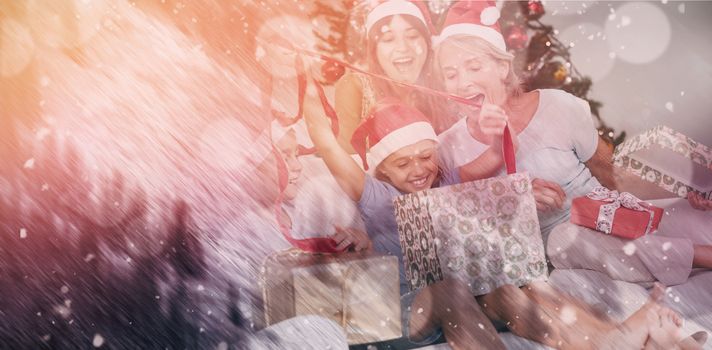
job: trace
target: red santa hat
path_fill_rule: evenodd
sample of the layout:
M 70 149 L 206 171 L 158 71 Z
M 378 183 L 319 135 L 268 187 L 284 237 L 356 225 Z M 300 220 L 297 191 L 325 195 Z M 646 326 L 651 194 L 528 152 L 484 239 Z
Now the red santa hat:
M 424 4 L 422 2 L 402 0 L 388 0 L 386 1 L 382 1 L 369 12 L 366 18 L 365 25 L 366 33 L 369 33 L 375 23 L 386 17 L 398 15 L 408 15 L 418 18 L 432 33 L 433 26 L 427 8 L 423 8 Z
M 394 100 L 390 99 L 378 104 L 367 119 L 361 123 L 352 136 L 351 144 L 362 159 L 364 169 L 368 170 L 368 164 L 366 156 L 366 144 L 370 144 L 369 162 L 376 166 L 395 151 L 423 140 L 429 140 L 438 141 L 435 131 L 427 118 L 419 110 Z
M 495 5 L 493 1 L 458 1 L 448 11 L 442 30 L 439 36 L 434 37 L 434 45 L 438 45 L 443 42 L 446 38 L 457 35 L 469 35 L 478 37 L 490 43 L 503 51 L 506 51 L 506 44 L 499 25 L 497 21 L 500 17 L 500 11 Z

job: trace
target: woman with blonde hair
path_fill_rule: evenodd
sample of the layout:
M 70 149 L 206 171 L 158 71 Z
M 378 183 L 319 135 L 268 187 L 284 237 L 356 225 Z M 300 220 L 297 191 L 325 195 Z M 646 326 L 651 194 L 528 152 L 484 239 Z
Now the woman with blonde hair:
M 499 11 L 491 2 L 463 1 L 455 4 L 449 11 L 441 34 L 435 39 L 434 68 L 445 91 L 466 98 L 483 102 L 480 109 L 461 109 L 461 119 L 439 137 L 442 146 L 440 154 L 447 167 L 456 167 L 477 157 L 495 141 L 484 121 L 492 119 L 505 120 L 518 141 L 517 167 L 530 173 L 544 241 L 552 227 L 568 219 L 568 198 L 583 195 L 602 182 L 609 183 L 610 175 L 608 157 L 595 129 L 588 104 L 575 96 L 560 90 L 539 90 L 523 92 L 513 70 L 512 55 L 508 53 L 498 25 Z M 658 303 L 663 294 L 659 286 L 653 290 L 650 301 L 624 322 L 619 323 L 597 312 L 590 306 L 553 288 L 546 282 L 535 282 L 520 288 L 505 286 L 477 299 L 490 318 L 506 322 L 513 333 L 553 347 L 574 348 L 638 348 L 656 345 L 667 349 L 676 346 L 695 348 L 700 346 L 689 338 L 681 339 L 680 316 Z M 575 315 L 575 322 L 564 316 L 565 309 Z

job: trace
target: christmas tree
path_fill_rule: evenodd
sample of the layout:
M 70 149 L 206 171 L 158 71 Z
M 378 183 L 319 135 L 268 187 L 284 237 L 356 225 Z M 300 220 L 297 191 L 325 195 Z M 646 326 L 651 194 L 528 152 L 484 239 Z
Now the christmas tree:
M 593 84 L 590 78 L 579 73 L 571 59 L 569 47 L 557 39 L 555 28 L 540 21 L 545 12 L 542 2 L 538 0 L 528 1 L 508 1 L 503 3 L 499 22 L 509 50 L 515 55 L 515 69 L 522 80 L 526 91 L 542 88 L 562 89 L 589 102 L 592 113 L 599 122 L 599 134 L 609 145 L 614 146 L 622 142 L 625 137 L 625 132 L 618 134 L 604 122 L 600 114 L 602 103 L 587 96 Z M 328 55 L 355 64 L 361 63 L 365 55 L 364 49 L 363 24 L 369 6 L 367 2 L 351 0 L 331 1 L 321 0 L 316 2 L 312 15 L 324 18 L 329 25 L 328 35 L 318 35 L 321 42 L 320 49 Z M 435 27 L 439 28 L 447 12 L 453 1 L 429 1 L 428 6 Z M 333 66 L 324 66 L 324 76 L 331 82 L 336 81 L 344 71 Z

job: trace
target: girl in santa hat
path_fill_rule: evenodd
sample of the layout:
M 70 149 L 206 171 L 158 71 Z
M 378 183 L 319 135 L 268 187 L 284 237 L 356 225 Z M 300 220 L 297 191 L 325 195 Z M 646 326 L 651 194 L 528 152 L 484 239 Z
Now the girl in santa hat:
M 565 92 L 557 90 L 537 90 L 523 93 L 518 79 L 513 70 L 512 55 L 508 53 L 498 25 L 499 11 L 491 2 L 463 1 L 455 4 L 449 11 L 440 35 L 435 40 L 434 69 L 444 90 L 462 97 L 482 101 L 482 107 L 477 110 L 462 109 L 463 118 L 441 135 L 441 155 L 448 166 L 453 167 L 470 162 L 494 142 L 492 134 L 488 135 L 486 121 L 493 118 L 506 121 L 519 139 L 518 167 L 525 169 L 534 177 L 533 186 L 545 243 L 548 231 L 556 225 L 567 220 L 569 203 L 565 199 L 585 194 L 599 183 L 594 174 L 603 182 L 610 183 L 611 173 L 605 152 L 608 148 L 601 144 L 586 102 Z M 679 340 L 679 317 L 670 310 L 658 304 L 661 292 L 655 291 L 649 302 L 623 323 L 617 324 L 610 318 L 600 316 L 589 306 L 545 284 L 536 282 L 521 288 L 506 286 L 478 298 L 489 318 L 504 321 L 515 334 L 555 347 L 576 348 L 599 348 L 603 346 L 623 348 L 641 348 L 642 346 Z M 577 320 L 574 327 L 560 316 L 562 308 L 569 308 L 575 312 Z M 527 305 L 538 305 L 533 315 L 525 317 L 520 310 Z M 466 148 L 469 152 L 452 152 Z
M 409 292 L 402 264 L 403 254 L 400 245 L 393 203 L 393 199 L 401 194 L 419 191 L 434 187 L 472 180 L 474 165 L 469 164 L 457 169 L 443 171 L 439 166 L 437 151 L 438 142 L 435 131 L 425 115 L 415 108 L 394 99 L 385 99 L 375 106 L 372 112 L 355 130 L 351 142 L 352 147 L 361 157 L 363 168 L 340 146 L 322 109 L 305 107 L 305 115 L 310 135 L 320 155 L 341 188 L 358 206 L 375 251 L 397 256 L 401 262 L 400 269 L 402 320 L 405 336 L 396 343 L 411 346 L 429 344 L 438 339 L 442 331 L 447 340 L 454 349 L 475 348 L 497 349 L 505 348 L 491 323 L 487 320 L 465 285 L 453 280 L 445 280 L 429 286 L 418 292 Z M 310 85 L 307 99 L 315 99 L 315 94 Z M 374 167 L 372 176 L 366 172 L 370 166 Z M 368 143 L 369 149 L 368 160 L 366 152 Z

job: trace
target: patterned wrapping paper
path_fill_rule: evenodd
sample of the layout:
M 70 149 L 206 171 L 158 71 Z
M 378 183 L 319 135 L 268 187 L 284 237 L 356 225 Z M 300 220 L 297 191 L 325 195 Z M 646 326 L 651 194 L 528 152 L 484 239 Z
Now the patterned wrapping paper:
M 332 254 L 314 254 L 293 250 L 288 250 L 271 254 L 263 264 L 261 277 L 266 325 L 271 325 L 298 315 L 319 315 L 330 319 L 343 327 L 350 345 L 376 342 L 402 337 L 398 264 L 398 258 L 368 252 Z
M 400 242 L 404 257 L 403 261 L 406 276 L 411 290 L 418 289 L 443 279 L 443 273 L 437 255 L 437 249 L 435 245 L 435 232 L 428 208 L 427 192 L 417 192 L 409 195 L 398 196 L 394 201 Z
M 613 158 L 614 164 L 658 186 L 683 198 L 691 191 L 696 191 L 708 199 L 712 199 L 712 189 L 709 184 L 712 178 L 712 149 L 666 126 L 660 125 L 628 140 L 616 147 Z M 691 166 L 698 168 L 701 178 L 708 178 L 705 184 L 675 173 L 679 170 L 671 166 L 666 167 L 653 165 L 648 158 L 640 155 L 641 151 L 652 150 L 654 147 L 691 160 Z
M 504 177 L 492 178 L 403 195 L 395 200 L 396 212 L 406 273 L 411 289 L 418 289 L 445 277 L 456 278 L 466 283 L 475 296 L 486 294 L 505 284 L 522 286 L 536 280 L 548 279 L 545 253 L 529 178 L 526 173 L 517 173 Z

